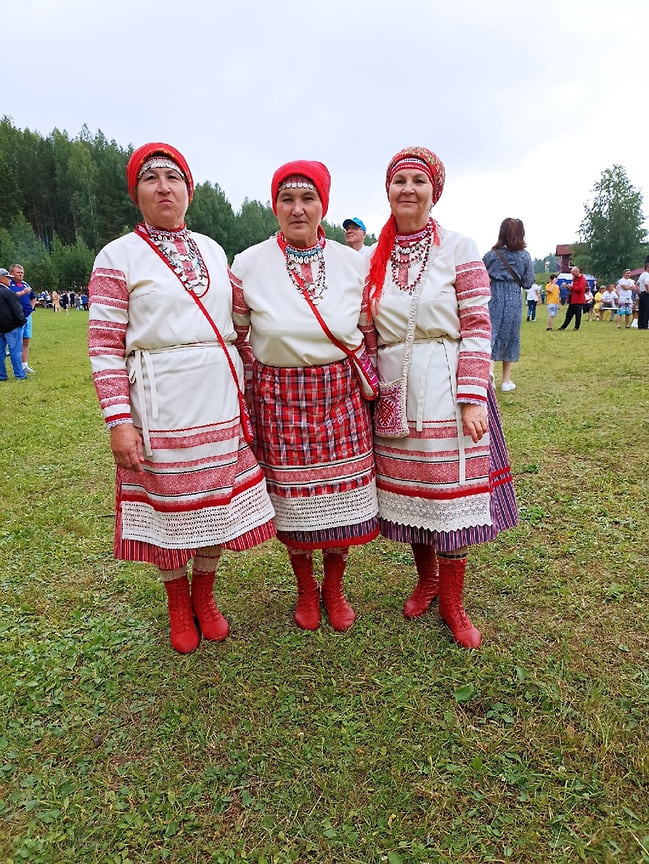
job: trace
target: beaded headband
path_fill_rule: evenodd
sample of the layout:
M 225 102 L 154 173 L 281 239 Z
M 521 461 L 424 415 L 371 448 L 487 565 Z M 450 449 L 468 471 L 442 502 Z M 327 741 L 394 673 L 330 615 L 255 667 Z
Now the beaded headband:
M 179 165 L 169 158 L 163 155 L 157 154 L 159 155 L 154 155 L 144 162 L 138 173 L 137 178 L 139 180 L 145 172 L 151 169 L 162 168 L 172 169 L 178 173 L 186 183 L 186 177 Z
M 278 192 L 287 189 L 294 189 L 303 188 L 318 192 L 316 186 L 307 178 L 301 175 L 294 175 L 287 178 L 280 184 Z
M 397 172 L 404 169 L 420 170 L 427 175 L 432 183 L 432 174 L 430 165 L 423 160 L 413 157 L 406 157 L 401 159 L 391 166 L 388 182 L 389 183 Z

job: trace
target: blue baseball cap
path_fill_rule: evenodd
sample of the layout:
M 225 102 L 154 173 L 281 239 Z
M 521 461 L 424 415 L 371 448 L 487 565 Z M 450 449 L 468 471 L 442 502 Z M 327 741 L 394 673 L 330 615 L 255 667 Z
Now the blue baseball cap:
M 362 231 L 366 232 L 366 228 L 365 225 L 360 218 L 355 217 L 344 220 L 342 228 L 345 230 L 352 225 L 359 227 Z

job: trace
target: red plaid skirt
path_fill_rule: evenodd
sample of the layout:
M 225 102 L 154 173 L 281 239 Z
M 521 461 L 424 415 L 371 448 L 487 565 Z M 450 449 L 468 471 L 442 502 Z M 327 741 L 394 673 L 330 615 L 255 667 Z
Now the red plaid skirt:
M 306 548 L 318 548 L 363 544 L 378 535 L 378 507 L 376 495 L 371 423 L 367 402 L 363 399 L 357 379 L 347 359 L 323 366 L 291 368 L 271 367 L 255 362 L 253 379 L 255 440 L 253 448 L 266 477 L 268 490 L 275 509 L 278 538 L 288 544 Z

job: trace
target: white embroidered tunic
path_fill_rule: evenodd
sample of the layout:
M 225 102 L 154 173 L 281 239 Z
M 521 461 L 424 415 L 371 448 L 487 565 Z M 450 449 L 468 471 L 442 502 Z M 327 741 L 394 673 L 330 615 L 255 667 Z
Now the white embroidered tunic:
M 488 433 L 476 445 L 463 433 L 460 402 L 486 404 L 489 378 L 489 281 L 474 241 L 440 227 L 440 245 L 422 281 L 407 390 L 407 415 L 411 434 L 401 439 L 375 439 L 380 519 L 433 532 L 452 532 L 472 526 L 491 526 Z M 381 380 L 388 382 L 400 378 L 411 295 L 396 284 L 388 265 L 378 311 L 373 317 L 378 336 L 378 369 Z M 419 273 L 417 264 L 407 275 L 411 285 Z
M 236 549 L 246 548 L 272 535 L 270 524 L 273 512 L 260 468 L 241 435 L 237 390 L 226 358 L 210 324 L 170 267 L 134 232 L 107 245 L 97 256 L 89 288 L 90 302 L 89 343 L 93 379 L 107 423 L 130 418 L 143 437 L 145 457 L 144 474 L 118 469 L 116 543 L 117 557 L 157 562 L 136 548 L 138 543 L 166 549 L 188 550 L 219 544 Z M 219 245 L 203 235 L 193 234 L 210 275 L 209 290 L 201 298 L 224 338 L 242 385 L 243 365 L 234 346 L 235 334 L 231 316 L 231 287 L 225 254 Z
M 275 508 L 278 537 L 288 543 L 307 548 L 350 545 L 369 541 L 377 534 L 377 500 L 369 413 L 344 351 L 331 342 L 287 271 L 286 258 L 275 236 L 237 255 L 232 266 L 234 286 L 233 316 L 243 354 L 248 349 L 247 373 L 251 378 L 254 354 L 256 373 L 253 385 L 257 432 L 256 451 L 267 478 L 269 491 Z M 351 350 L 357 348 L 363 339 L 360 323 L 366 323 L 361 310 L 366 263 L 355 251 L 329 240 L 324 249 L 327 288 L 318 299 L 317 308 L 333 335 Z
M 232 265 L 232 272 L 244 290 L 242 295 L 235 292 L 233 308 L 235 326 L 245 332 L 250 327 L 250 344 L 255 358 L 264 365 L 282 367 L 318 366 L 344 359 L 346 354 L 328 339 L 310 307 L 288 275 L 284 255 L 274 236 L 236 255 Z M 325 245 L 326 275 L 328 288 L 316 306 L 332 333 L 350 349 L 356 348 L 363 339 L 359 324 L 363 320 L 360 312 L 366 266 L 362 256 L 334 241 L 328 240 Z

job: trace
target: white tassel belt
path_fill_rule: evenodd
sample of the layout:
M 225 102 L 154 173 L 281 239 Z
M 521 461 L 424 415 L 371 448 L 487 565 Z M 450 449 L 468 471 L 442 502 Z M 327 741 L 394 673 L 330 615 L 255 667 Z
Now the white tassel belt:
M 457 375 L 456 371 L 457 349 L 455 358 L 451 356 L 451 347 L 456 345 L 454 341 L 441 337 L 415 340 L 415 344 L 428 346 L 425 355 L 425 362 L 421 367 L 416 388 L 416 402 L 417 406 L 416 429 L 419 433 L 423 430 L 424 400 L 429 368 L 436 342 L 442 345 L 444 350 L 451 392 L 455 409 L 458 446 L 459 470 L 459 483 L 463 485 L 466 481 L 466 458 L 464 442 L 464 434 L 461 410 L 457 400 Z

